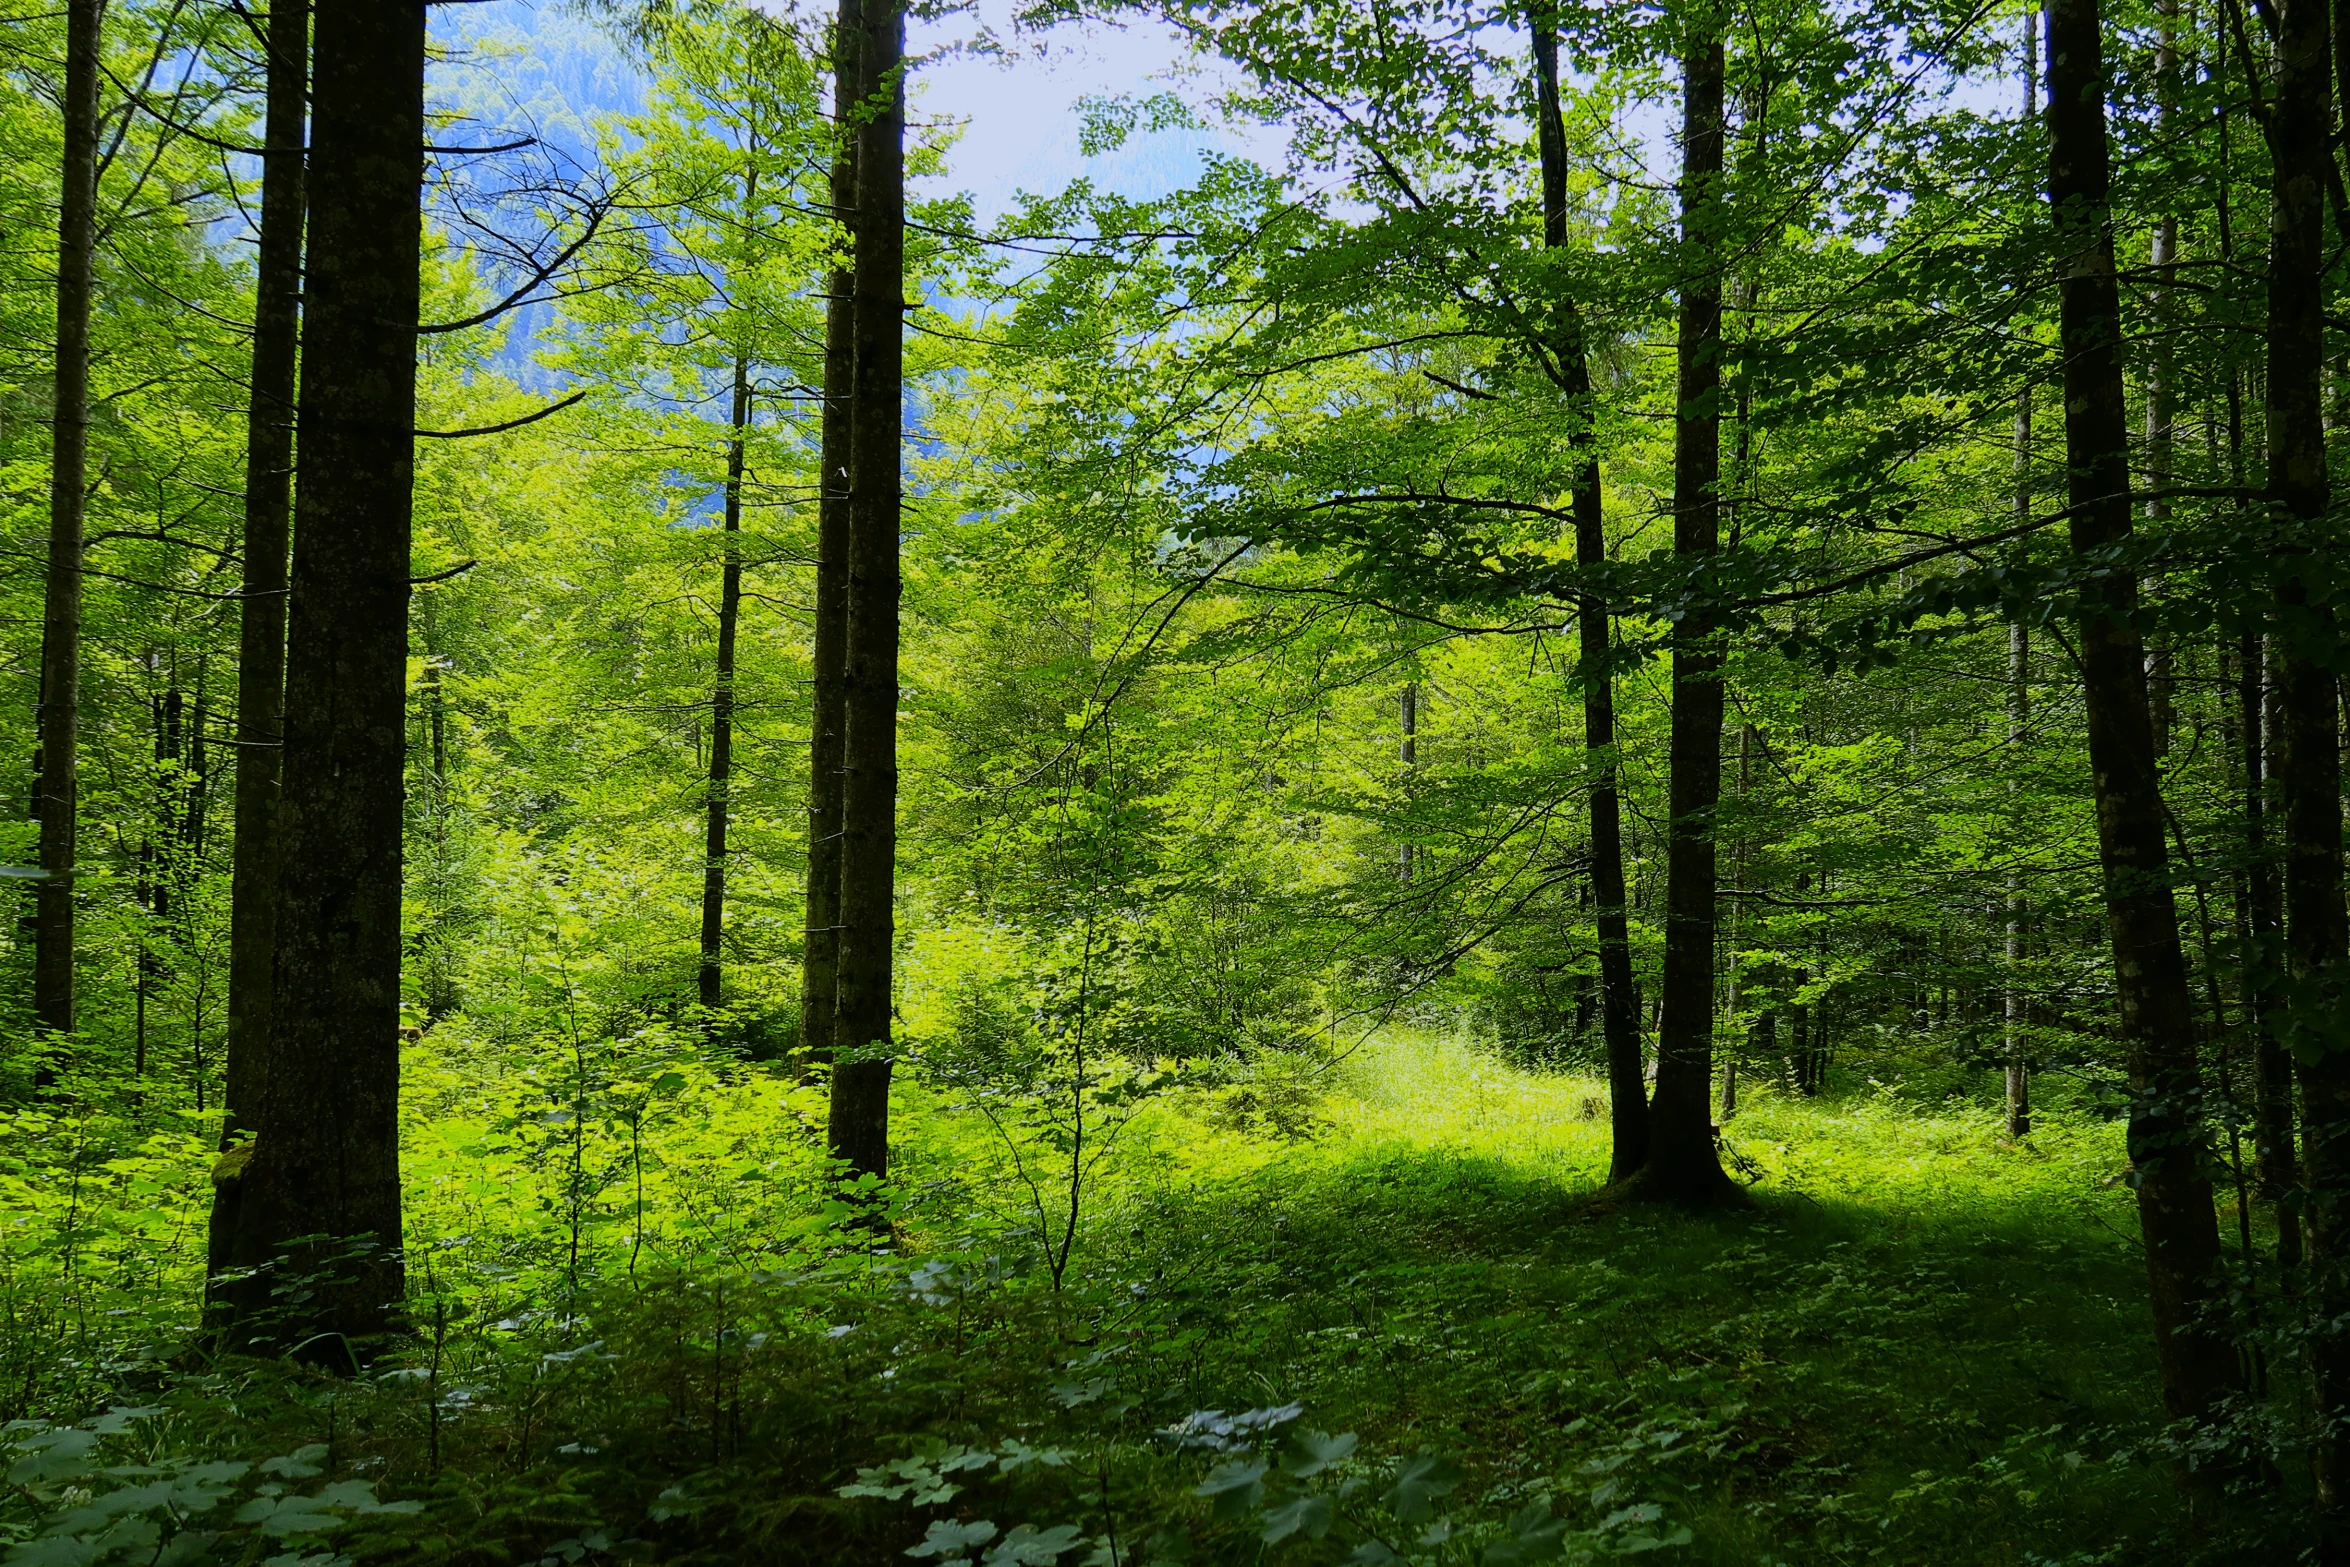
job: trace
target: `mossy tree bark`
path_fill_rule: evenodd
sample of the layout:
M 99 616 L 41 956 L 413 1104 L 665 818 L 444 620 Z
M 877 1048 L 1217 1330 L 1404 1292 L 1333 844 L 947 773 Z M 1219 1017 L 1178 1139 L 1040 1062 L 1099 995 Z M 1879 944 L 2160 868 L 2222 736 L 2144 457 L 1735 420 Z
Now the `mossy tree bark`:
M 2110 941 L 2133 1095 L 2128 1128 L 2166 1406 L 2174 1417 L 2204 1416 L 2237 1382 L 2235 1357 L 2217 1323 L 2217 1228 L 2207 1167 L 2192 1005 L 2171 887 L 2142 641 L 2133 627 L 2139 584 L 2128 571 L 2087 577 L 2081 589 L 2079 648 Z M 2050 195 L 2060 242 L 2060 344 L 2063 357 L 2071 547 L 2078 559 L 2098 560 L 2128 539 L 2132 530 L 2118 288 L 2114 264 L 2100 7 L 2096 0 L 2052 0 L 2048 7 Z
M 397 1124 L 403 762 L 423 157 L 424 9 L 410 0 L 325 0 L 316 8 L 310 240 L 306 278 L 280 833 L 279 915 L 270 1058 L 239 1215 L 234 1261 L 265 1270 L 233 1292 L 239 1332 L 347 1363 L 397 1318 L 403 1285 Z M 305 1292 L 270 1299 L 276 1279 L 314 1278 Z

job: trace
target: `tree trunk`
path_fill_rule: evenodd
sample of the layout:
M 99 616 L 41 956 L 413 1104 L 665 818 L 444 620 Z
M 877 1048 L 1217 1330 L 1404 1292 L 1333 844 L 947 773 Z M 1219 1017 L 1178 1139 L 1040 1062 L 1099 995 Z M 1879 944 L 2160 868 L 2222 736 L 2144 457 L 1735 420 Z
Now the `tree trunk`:
M 1577 616 L 1586 748 L 1589 759 L 1590 872 L 1600 964 L 1600 1017 L 1610 1093 L 1612 1139 L 1610 1182 L 1627 1179 L 1641 1166 L 1647 1148 L 1648 1109 L 1644 1062 L 1629 947 L 1614 721 L 1611 618 L 1604 597 L 1587 591 L 1578 597 Z M 1578 569 L 1591 574 L 1607 560 L 1597 434 L 1597 405 L 1589 369 L 1587 337 L 1579 311 L 1571 300 L 1564 302 L 1568 329 L 1557 351 L 1576 451 L 1571 497 Z M 1556 30 L 1550 12 L 1540 12 L 1533 21 L 1546 244 L 1558 250 L 1567 245 L 1567 152 L 1559 94 Z
M 245 486 L 232 879 L 225 1092 L 220 1147 L 225 1151 L 252 1134 L 267 1068 L 277 911 L 276 807 L 281 776 L 287 569 L 300 302 L 309 44 L 309 0 L 274 0 L 266 18 L 267 85 Z M 242 1182 L 232 1173 L 216 1179 L 208 1245 L 209 1274 L 229 1266 Z
M 861 13 L 855 242 L 853 420 L 848 561 L 842 868 L 835 1045 L 828 1144 L 852 1174 L 886 1176 L 892 1010 L 898 653 L 903 297 L 903 11 L 899 0 L 865 0 Z
M 2247 631 L 2241 640 L 2237 691 L 2243 755 L 2246 876 L 2243 917 L 2245 1014 L 2253 1035 L 2255 1161 L 2259 1190 L 2272 1206 L 2276 1222 L 2278 1266 L 2288 1293 L 2302 1261 L 2300 1177 L 2294 1129 L 2292 1061 L 2278 1033 L 2275 986 L 2285 967 L 2277 874 L 2267 828 L 2272 794 L 2282 792 L 2277 761 L 2285 750 L 2281 701 L 2267 673 L 2272 657 L 2260 635 Z
M 699 1006 L 713 1013 L 722 1005 L 722 947 L 726 890 L 737 629 L 741 597 L 740 523 L 746 436 L 751 410 L 748 361 L 738 354 L 734 364 L 723 522 L 723 558 L 706 807 L 704 878 L 697 991 Z
M 2269 484 L 2286 559 L 2276 595 L 2281 638 L 2285 927 L 2291 986 L 2282 1024 L 2302 1090 L 2311 1301 L 2318 1323 L 2337 1322 L 2350 1307 L 2350 1211 L 2350 1050 L 2344 1047 L 2340 1017 L 2346 951 L 2338 697 L 2334 677 L 2320 660 L 2338 641 L 2333 611 L 2299 568 L 2326 540 L 2330 491 L 2324 428 L 2324 201 L 2332 112 L 2329 16 L 2324 0 L 2281 0 L 2277 12 L 2266 408 Z M 2350 1343 L 2338 1332 L 2320 1332 L 2309 1340 L 2318 1411 L 2326 1435 L 2313 1447 L 2321 1561 L 2350 1560 L 2350 1428 Z
M 2206 1163 L 2193 1013 L 2171 889 L 2152 728 L 2147 709 L 2143 645 L 2131 625 L 2138 585 L 2127 572 L 2085 578 L 2081 588 L 2080 655 L 2110 939 L 2133 1097 L 2128 1134 L 2148 1265 L 2155 1334 L 2167 1408 L 2172 1417 L 2202 1417 L 2238 1383 L 2235 1356 L 2216 1323 L 2222 1307 L 2212 1274 L 2220 1251 Z M 2111 226 L 2101 22 L 2097 0 L 2052 0 L 2048 7 L 2050 192 L 2058 233 L 2070 250 L 2060 264 L 2060 340 L 2063 354 L 2071 544 L 2077 557 L 2093 560 L 2128 538 L 2132 529 L 2119 307 Z
M 88 377 L 96 192 L 97 92 L 104 0 L 68 0 L 59 230 L 50 512 L 42 656 L 38 801 L 40 879 L 35 890 L 34 1012 L 37 1025 L 51 1035 L 70 1035 L 76 1027 L 75 944 L 79 661 L 82 613 L 82 566 L 89 410 Z
M 1717 917 L 1716 817 L 1720 793 L 1723 693 L 1714 614 L 1699 602 L 1673 626 L 1666 932 L 1658 1061 L 1645 1161 L 1629 1185 L 1634 1196 L 1700 1204 L 1734 1200 L 1741 1192 L 1719 1167 L 1711 1111 Z M 1683 217 L 1674 472 L 1675 553 L 1698 575 L 1719 546 L 1720 417 L 1725 49 L 1718 21 L 1691 22 L 1704 30 L 1685 42 Z M 1702 579 L 1692 587 L 1699 596 L 1712 590 Z
M 1412 788 L 1417 766 L 1417 747 L 1419 692 L 1417 682 L 1406 682 L 1401 691 L 1399 701 L 1399 714 L 1401 737 L 1399 752 L 1403 784 L 1407 797 Z M 1411 882 L 1414 872 L 1414 845 L 1407 840 L 1399 852 L 1399 880 L 1406 884 Z
M 806 894 L 800 1045 L 805 1062 L 830 1062 L 834 1052 L 842 863 L 842 822 L 845 676 L 854 357 L 854 271 L 838 266 L 829 273 L 818 493 L 818 557 L 815 586 Z M 858 0 L 841 0 L 833 37 L 834 101 L 838 146 L 830 177 L 830 198 L 836 221 L 853 230 L 856 199 L 854 152 L 859 49 Z
M 403 1288 L 397 1125 L 402 819 L 411 499 L 423 159 L 424 10 L 400 0 L 329 0 L 317 11 L 310 255 L 307 260 L 282 793 L 278 805 L 280 903 L 270 1052 L 232 1256 L 240 1266 L 264 1266 L 289 1253 L 286 1272 L 323 1276 L 304 1294 L 272 1302 L 266 1275 L 235 1291 L 240 1328 L 342 1364 L 364 1357 L 366 1340 L 395 1322 Z
M 2004 997 L 2005 1109 L 2007 1134 L 2012 1140 L 2028 1136 L 2031 1130 L 2029 1073 L 2024 1041 L 2025 998 L 2019 983 L 2025 951 L 2026 906 L 2021 872 L 2010 872 L 2007 888 L 2005 956 L 2009 982 Z M 2019 617 L 2009 627 L 2008 742 L 2020 764 L 2028 733 L 2030 644 L 2028 627 Z M 2017 392 L 2015 419 L 2015 479 L 2014 506 L 2018 526 L 2028 522 L 2032 511 L 2032 387 L 2028 384 Z M 2038 13 L 2027 14 L 2024 32 L 2024 82 L 2023 123 L 2032 125 L 2038 114 Z M 2010 777 L 2011 793 L 2022 788 L 2021 777 Z

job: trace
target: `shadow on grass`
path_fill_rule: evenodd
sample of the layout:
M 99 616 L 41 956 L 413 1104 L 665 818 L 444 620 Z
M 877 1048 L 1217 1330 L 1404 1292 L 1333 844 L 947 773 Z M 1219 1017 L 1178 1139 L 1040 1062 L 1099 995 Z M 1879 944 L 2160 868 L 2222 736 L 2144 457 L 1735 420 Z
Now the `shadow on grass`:
M 1316 1422 L 1398 1451 L 1423 1443 L 1456 1449 L 1489 1484 L 1579 1497 L 1600 1513 L 1636 1495 L 1697 1526 L 1699 1555 L 1716 1561 L 2244 1561 L 2246 1549 L 2291 1551 L 2289 1497 L 2249 1494 L 2190 1532 L 2165 1463 L 2145 1453 L 2160 1408 L 2141 1262 L 2133 1247 L 2074 1203 L 2016 1206 L 1959 1185 L 1896 1205 L 1760 1188 L 1747 1208 L 1698 1213 L 1613 1200 L 1584 1169 L 1531 1167 L 1522 1153 L 1358 1140 L 1284 1157 L 1247 1177 L 1148 1203 L 1134 1266 L 1216 1284 L 1171 1313 L 1178 1354 L 1133 1342 L 1141 1383 L 1177 1386 L 1200 1408 L 1299 1399 Z

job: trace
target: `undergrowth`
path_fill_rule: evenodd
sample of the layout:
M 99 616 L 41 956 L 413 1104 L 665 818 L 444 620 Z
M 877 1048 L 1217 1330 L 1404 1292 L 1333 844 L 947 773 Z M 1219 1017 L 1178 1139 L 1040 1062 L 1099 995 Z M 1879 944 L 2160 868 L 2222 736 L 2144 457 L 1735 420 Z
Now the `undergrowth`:
M 1656 1552 L 1691 1562 L 2131 1563 L 2291 1559 L 2291 1499 L 2272 1480 L 2188 1519 L 2163 1437 L 2119 1128 L 2061 1108 L 2013 1147 L 1981 1106 L 1871 1084 L 1813 1102 L 1756 1089 L 1727 1137 L 1758 1177 L 1751 1211 L 1702 1217 L 1595 1203 L 1608 1152 L 1598 1084 L 1524 1074 L 1457 1040 L 1389 1038 L 1331 1067 L 1309 1114 L 1272 1133 L 1205 1086 L 1168 1094 L 1129 1119 L 1080 1200 L 1080 1234 L 1059 1289 L 1045 1267 L 1056 1143 L 913 1077 L 899 1094 L 900 1162 L 890 1193 L 833 1189 L 816 1151 L 817 1090 L 658 1035 L 577 1051 L 521 1050 L 448 1032 L 409 1063 L 410 1338 L 356 1381 L 194 1350 L 205 1162 L 190 1128 L 146 1128 L 121 1109 L 20 1114 L 9 1158 L 0 1351 L 16 1449 L 1 1517 L 14 1567 L 142 1561 L 1048 1563 L 1600 1560 Z

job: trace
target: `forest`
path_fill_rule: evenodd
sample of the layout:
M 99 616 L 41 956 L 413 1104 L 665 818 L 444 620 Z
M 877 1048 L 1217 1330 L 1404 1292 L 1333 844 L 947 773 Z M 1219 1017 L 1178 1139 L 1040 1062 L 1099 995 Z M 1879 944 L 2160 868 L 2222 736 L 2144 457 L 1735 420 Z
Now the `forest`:
M 0 755 L 0 1449 L 3 1567 L 919 1563 L 932 1567 L 1599 1563 L 2350 1564 L 2350 931 L 2343 858 L 2350 447 L 2350 2 L 2213 0 L 62 0 L 0 18 Z

